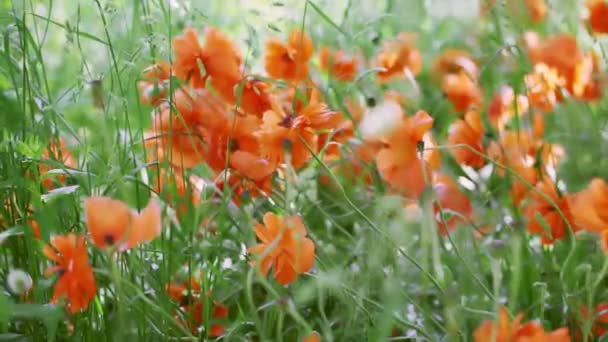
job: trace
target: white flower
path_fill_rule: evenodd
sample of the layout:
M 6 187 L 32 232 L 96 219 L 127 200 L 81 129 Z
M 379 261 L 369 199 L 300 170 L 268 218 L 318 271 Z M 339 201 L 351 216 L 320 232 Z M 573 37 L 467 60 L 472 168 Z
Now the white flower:
M 33 281 L 30 275 L 23 270 L 15 269 L 11 269 L 8 275 L 7 280 L 8 286 L 11 292 L 16 295 L 21 295 L 25 293 L 31 289 L 33 285 Z

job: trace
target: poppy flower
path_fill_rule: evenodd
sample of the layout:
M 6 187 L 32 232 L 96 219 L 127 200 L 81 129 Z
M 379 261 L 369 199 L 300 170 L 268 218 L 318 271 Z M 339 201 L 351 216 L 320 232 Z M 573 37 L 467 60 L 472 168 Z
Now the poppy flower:
M 599 338 L 603 336 L 608 330 L 608 302 L 604 302 L 596 305 L 593 315 L 593 320 L 592 331 L 593 337 Z M 581 311 L 582 317 L 586 319 L 589 317 L 589 312 L 586 306 L 582 304 Z
M 441 212 L 438 205 L 434 208 L 437 221 L 441 234 L 443 235 L 447 234 L 447 230 L 454 228 L 458 224 L 462 222 L 467 218 L 471 216 L 473 210 L 469 198 L 463 193 L 460 190 L 457 183 L 450 177 L 446 175 L 436 175 L 433 184 L 433 189 L 441 207 Z M 442 219 L 438 215 L 447 214 L 447 218 Z
M 190 328 L 193 334 L 198 335 L 199 327 L 203 326 L 209 319 L 205 318 L 205 308 L 204 310 L 205 299 L 201 292 L 201 287 L 198 281 L 192 276 L 189 281 L 185 281 L 172 283 L 167 286 L 167 292 L 170 298 L 179 303 L 179 308 L 176 312 L 176 318 Z M 225 328 L 223 324 L 216 322 L 228 319 L 229 311 L 227 306 L 221 303 L 213 301 L 213 307 L 210 313 L 210 318 L 213 322 L 208 333 L 209 337 L 217 337 L 224 334 Z M 206 295 L 209 296 L 211 292 Z
M 577 231 L 578 227 L 575 223 L 571 208 L 571 201 L 570 196 L 558 194 L 555 184 L 546 177 L 536 185 L 536 191 L 530 193 L 530 202 L 524 208 L 524 215 L 528 221 L 527 228 L 530 233 L 535 234 L 540 234 L 543 244 L 550 244 L 565 237 L 569 233 L 568 225 L 572 228 L 573 232 Z M 566 222 L 553 205 L 553 204 L 540 195 L 539 192 L 550 198 L 564 215 Z
M 497 321 L 492 320 L 484 321 L 478 326 L 473 335 L 475 342 L 489 342 L 493 341 L 516 342 L 532 341 L 545 342 L 569 342 L 570 338 L 568 329 L 564 327 L 550 332 L 546 332 L 540 323 L 533 321 L 522 324 L 523 317 L 523 313 L 518 314 L 511 322 L 508 313 L 504 307 L 500 307 Z
M 523 200 L 528 192 L 528 188 L 527 184 L 536 184 L 540 177 L 539 173 L 534 167 L 534 159 L 520 152 L 508 150 L 495 141 L 492 141 L 488 146 L 487 153 L 490 158 L 498 163 L 510 168 L 513 173 L 526 182 L 524 183 L 514 177 L 512 181 L 512 187 L 510 192 L 511 198 L 514 204 L 517 205 Z M 499 168 L 495 171 L 498 175 L 502 176 L 506 175 L 505 171 Z
M 265 69 L 270 77 L 292 81 L 302 81 L 308 77 L 309 70 L 308 63 L 314 52 L 313 42 L 307 33 L 300 30 L 295 29 L 290 32 L 287 42 L 276 39 L 269 40 L 266 45 Z
M 162 169 L 158 172 L 158 176 L 154 184 L 154 190 L 168 203 L 173 207 L 177 209 L 177 216 L 186 215 L 189 209 L 197 206 L 200 201 L 200 194 L 205 184 L 204 180 L 194 175 L 185 178 L 186 170 L 181 170 L 177 169 L 170 171 L 166 169 Z
M 337 128 L 344 120 L 344 116 L 339 112 L 330 109 L 326 103 L 321 100 L 321 96 L 318 90 L 313 89 L 307 104 L 297 111 L 297 113 L 303 120 L 307 126 L 314 130 L 328 130 Z
M 143 104 L 155 106 L 159 104 L 161 100 L 167 96 L 168 85 L 167 81 L 171 78 L 171 65 L 162 61 L 160 61 L 147 67 L 143 72 L 143 80 L 138 82 L 137 83 L 137 87 L 140 94 L 140 99 Z
M 515 95 L 513 88 L 506 85 L 500 88 L 493 96 L 488 106 L 487 113 L 489 121 L 496 129 L 500 131 L 504 130 L 506 124 L 515 116 L 519 116 L 527 112 L 529 107 L 528 97 L 521 95 Z
M 71 233 L 66 235 L 59 235 L 51 237 L 50 244 L 43 247 L 43 252 L 47 258 L 53 261 L 56 265 L 49 267 L 45 272 L 46 277 L 56 273 L 60 276 L 59 277 L 53 288 L 53 294 L 51 301 L 54 303 L 58 302 L 60 298 L 66 297 L 67 301 L 67 307 L 72 314 L 87 308 L 90 302 L 96 296 L 96 284 L 92 269 L 90 265 L 86 248 L 84 236 Z
M 57 166 L 45 161 L 47 160 L 51 160 L 68 168 L 76 168 L 76 162 L 70 151 L 67 148 L 63 139 L 59 138 L 58 142 L 51 142 L 47 150 L 46 149 L 40 158 L 44 161 L 38 164 L 39 173 L 43 176 L 42 185 L 46 190 L 51 190 L 58 184 L 65 184 L 65 175 L 63 174 L 54 175 L 52 178 L 45 174 Z
M 462 112 L 472 108 L 481 103 L 482 97 L 481 91 L 475 81 L 467 74 L 463 72 L 455 74 L 448 74 L 444 76 L 442 84 L 442 89 L 451 103 L 453 104 L 454 108 L 457 112 Z
M 147 206 L 139 213 L 135 212 L 124 202 L 107 197 L 87 197 L 84 201 L 87 228 L 91 237 L 92 242 L 99 248 L 110 248 L 116 246 L 118 250 L 123 251 L 134 247 L 139 244 L 151 241 L 160 235 L 161 229 L 161 214 L 160 207 L 156 200 L 150 200 Z
M 273 103 L 273 110 L 267 111 L 264 115 L 262 124 L 255 133 L 258 139 L 260 146 L 260 155 L 267 160 L 273 165 L 278 165 L 287 161 L 287 156 L 290 156 L 293 167 L 298 169 L 304 166 L 312 156 L 310 150 L 315 151 L 317 150 L 318 137 L 314 132 L 306 123 L 307 119 L 303 116 L 287 112 L 275 100 Z
M 589 184 L 587 188 L 575 195 L 572 205 L 572 211 L 575 221 L 581 228 L 600 233 L 608 230 L 608 184 L 603 179 L 595 178 Z
M 259 80 L 253 77 L 246 77 L 235 85 L 230 86 L 234 88 L 231 96 L 224 99 L 227 101 L 238 106 L 238 110 L 244 113 L 254 115 L 261 118 L 265 112 L 271 109 L 270 96 L 270 85 L 262 80 Z
M 234 44 L 220 31 L 210 26 L 205 28 L 205 45 L 201 47 L 196 30 L 192 28 L 186 28 L 180 36 L 174 38 L 172 42 L 173 49 L 175 52 L 175 58 L 173 67 L 176 76 L 182 80 L 189 81 L 192 86 L 196 88 L 204 88 L 208 79 L 211 78 L 211 84 L 214 85 L 236 84 L 240 79 L 240 67 L 242 59 Z M 218 92 L 227 88 L 219 86 Z
M 591 29 L 595 33 L 608 33 L 608 4 L 603 0 L 587 0 L 587 8 L 589 12 L 588 22 Z
M 146 134 L 147 146 L 152 149 L 152 155 L 156 155 L 157 159 L 167 159 L 170 163 L 179 168 L 190 168 L 205 162 L 214 170 L 224 169 L 225 163 L 226 145 L 231 127 L 231 123 L 225 102 L 206 89 L 190 90 L 183 88 L 175 91 L 173 103 L 176 110 L 172 110 L 168 103 L 163 103 L 154 118 L 152 132 Z
M 369 185 L 373 183 L 374 178 L 373 163 L 379 150 L 383 147 L 380 142 L 361 141 L 357 139 L 352 139 L 345 145 L 345 149 L 339 156 L 335 156 L 335 159 L 329 161 L 328 164 L 333 171 L 351 182 L 356 182 L 361 181 L 365 184 Z M 323 172 L 320 176 L 321 183 L 325 185 L 330 183 L 329 175 Z
M 263 218 L 263 224 L 256 223 L 254 227 L 256 235 L 262 242 L 248 249 L 248 252 L 259 256 L 258 266 L 263 276 L 266 276 L 272 267 L 274 276 L 279 284 L 286 285 L 293 282 L 297 279 L 297 275 L 308 271 L 313 267 L 315 254 L 315 246 L 312 240 L 306 237 L 307 233 L 303 222 L 300 216 L 281 217 L 271 213 L 266 213 Z
M 38 222 L 34 220 L 30 220 L 29 223 L 30 227 L 31 226 L 34 237 L 38 240 L 42 239 L 41 238 L 41 235 L 39 226 Z
M 548 67 L 547 65 L 541 63 L 535 65 L 533 73 L 526 75 L 524 79 L 527 91 L 527 95 L 530 105 L 540 110 L 547 112 L 552 111 L 559 99 L 559 89 L 565 86 L 565 80 L 558 74 L 556 69 Z
M 550 38 L 543 42 L 532 44 L 528 48 L 528 53 L 531 60 L 536 64 L 546 64 L 549 69 L 555 69 L 558 75 L 564 78 L 566 90 L 576 98 L 584 98 L 586 90 L 591 87 L 595 86 L 595 78 L 599 65 L 595 65 L 593 54 L 585 54 L 583 50 L 579 48 L 576 38 L 568 34 L 563 33 Z
M 420 73 L 422 69 L 422 57 L 420 52 L 415 47 L 416 35 L 411 33 L 402 32 L 395 38 L 384 42 L 380 52 L 376 57 L 375 62 L 375 66 L 382 69 L 377 72 L 378 81 L 381 83 L 386 83 L 398 77 L 408 76 L 406 74 L 408 71 L 412 75 L 416 75 Z
M 403 120 L 394 127 L 383 140 L 384 146 L 378 153 L 376 157 L 376 162 L 378 170 L 382 178 L 395 190 L 410 198 L 417 198 L 425 187 L 425 179 L 431 179 L 430 175 L 430 171 L 438 166 L 438 160 L 435 153 L 424 152 L 423 157 L 427 162 L 424 168 L 422 161 L 418 156 L 418 145 L 424 141 L 425 134 L 432 128 L 433 120 L 425 111 L 419 111 L 413 116 Z
M 321 338 L 319 333 L 315 331 L 312 331 L 309 335 L 303 338 L 302 342 L 320 342 Z
M 481 153 L 486 153 L 482 144 L 484 133 L 483 124 L 479 115 L 476 111 L 469 111 L 465 114 L 464 119 L 459 119 L 454 122 L 449 129 L 447 142 L 451 145 L 467 145 L 472 149 Z M 485 159 L 479 155 L 466 148 L 455 148 L 451 151 L 456 161 L 460 164 L 478 168 L 485 165 Z
M 321 69 L 327 71 L 332 76 L 341 81 L 345 82 L 352 81 L 357 75 L 359 67 L 359 60 L 354 56 L 349 55 L 345 52 L 340 50 L 331 50 L 327 47 L 323 47 L 319 53 L 319 57 Z
M 479 71 L 476 61 L 473 59 L 467 51 L 458 49 L 448 49 L 444 51 L 435 59 L 431 68 L 431 75 L 438 80 L 443 80 L 446 75 L 463 73 L 468 76 L 472 80 L 477 80 Z
M 327 160 L 340 157 L 341 153 L 340 148 L 349 142 L 355 136 L 355 127 L 351 120 L 341 117 L 342 121 L 340 125 L 334 129 L 328 132 L 322 132 L 318 134 L 318 153 L 323 153 L 323 158 Z

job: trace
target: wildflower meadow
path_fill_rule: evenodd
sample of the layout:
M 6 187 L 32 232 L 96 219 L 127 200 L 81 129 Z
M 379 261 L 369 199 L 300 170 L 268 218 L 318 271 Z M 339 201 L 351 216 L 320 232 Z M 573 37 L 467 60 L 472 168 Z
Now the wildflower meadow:
M 597 0 L 0 0 L 0 341 L 500 341 L 608 341 L 608 55 L 608 1 Z

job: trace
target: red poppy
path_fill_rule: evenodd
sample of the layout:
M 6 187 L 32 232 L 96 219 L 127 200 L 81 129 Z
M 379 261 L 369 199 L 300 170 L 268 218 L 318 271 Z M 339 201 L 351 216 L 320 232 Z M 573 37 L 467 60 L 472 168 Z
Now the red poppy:
M 212 27 L 205 28 L 205 45 L 201 46 L 195 29 L 187 27 L 181 35 L 173 39 L 172 45 L 176 56 L 173 67 L 174 67 L 175 75 L 182 80 L 189 80 L 193 87 L 198 88 L 204 88 L 209 77 L 213 86 L 218 85 L 218 91 L 226 90 L 225 84 L 236 84 L 240 79 L 240 67 L 242 59 L 234 44 L 220 31 Z
M 603 336 L 608 330 L 608 302 L 604 302 L 596 305 L 594 310 L 592 320 L 593 318 L 592 332 L 591 330 L 592 335 L 591 337 L 599 338 Z M 585 305 L 581 305 L 581 313 L 583 318 L 586 319 L 589 317 L 589 311 Z
M 272 39 L 267 42 L 266 46 L 265 69 L 270 77 L 282 79 L 290 81 L 301 81 L 307 78 L 309 72 L 308 63 L 314 52 L 314 47 L 311 39 L 308 34 L 300 30 L 294 29 L 290 34 L 286 43 L 277 39 Z
M 309 335 L 303 338 L 302 342 L 320 342 L 321 340 L 319 332 L 313 331 Z
M 551 332 L 546 332 L 540 323 L 532 321 L 522 325 L 523 313 L 518 314 L 511 322 L 508 313 L 504 307 L 500 307 L 497 321 L 491 320 L 485 321 L 477 327 L 473 335 L 475 342 L 565 342 L 569 342 L 570 338 L 568 329 L 564 327 Z
M 272 165 L 278 165 L 287 161 L 287 156 L 290 156 L 293 167 L 297 169 L 303 167 L 311 157 L 311 151 L 317 151 L 318 137 L 310 127 L 306 124 L 307 118 L 287 112 L 274 100 L 273 110 L 269 111 L 264 114 L 262 125 L 255 134 L 258 138 L 260 146 L 260 155 Z
M 435 59 L 431 68 L 431 75 L 438 80 L 443 80 L 445 75 L 463 73 L 468 76 L 472 80 L 476 80 L 478 76 L 479 70 L 476 62 L 467 51 L 456 49 L 448 49 L 444 51 Z
M 442 210 L 439 210 L 439 206 L 435 206 L 435 213 L 437 216 L 437 221 L 441 234 L 446 235 L 448 230 L 453 228 L 458 224 L 465 221 L 471 216 L 473 210 L 469 199 L 465 194 L 461 192 L 456 182 L 452 178 L 445 175 L 436 175 L 432 185 Z M 442 214 L 446 215 L 443 219 L 438 215 Z
M 315 254 L 315 246 L 312 240 L 306 237 L 307 233 L 303 222 L 300 216 L 281 217 L 271 213 L 266 213 L 263 218 L 263 224 L 256 223 L 254 228 L 256 235 L 262 242 L 247 249 L 251 253 L 260 256 L 258 265 L 262 275 L 266 276 L 272 266 L 274 276 L 279 284 L 286 285 L 293 282 L 297 279 L 297 275 L 308 271 L 313 267 Z
M 600 233 L 608 231 L 608 184 L 603 179 L 595 178 L 589 184 L 586 189 L 576 194 L 573 199 L 572 208 L 572 213 L 576 222 L 581 228 Z
M 524 215 L 528 221 L 527 227 L 529 232 L 535 234 L 540 234 L 542 239 L 542 244 L 550 244 L 565 237 L 568 233 L 568 225 L 572 228 L 573 232 L 577 231 L 578 227 L 575 223 L 571 209 L 571 198 L 567 195 L 562 195 L 558 194 L 555 184 L 546 177 L 536 185 L 536 191 L 530 193 L 530 202 L 524 209 Z M 563 219 L 552 203 L 539 194 L 540 192 L 552 200 L 564 216 Z
M 472 108 L 480 104 L 482 99 L 481 91 L 476 83 L 476 81 L 470 77 L 467 73 L 462 72 L 455 74 L 448 74 L 444 76 L 442 84 L 442 89 L 452 104 L 457 112 L 462 112 Z
M 448 138 L 447 142 L 451 145 L 467 145 L 472 149 L 482 154 L 486 152 L 482 144 L 484 133 L 484 128 L 479 114 L 475 111 L 469 111 L 465 114 L 464 119 L 457 119 L 449 129 Z M 485 159 L 480 155 L 475 153 L 467 148 L 460 147 L 452 149 L 452 153 L 455 159 L 459 164 L 466 165 L 473 167 L 482 167 L 485 163 Z
M 407 71 L 412 75 L 416 75 L 420 73 L 422 69 L 422 57 L 420 52 L 415 48 L 416 34 L 401 32 L 396 38 L 385 41 L 380 52 L 376 57 L 375 64 L 378 68 L 383 68 L 377 74 L 379 82 L 384 83 L 388 82 L 397 77 L 406 76 Z
M 113 247 L 115 246 L 121 251 L 127 250 L 141 243 L 149 242 L 159 236 L 161 231 L 161 213 L 159 204 L 153 199 L 148 203 L 147 207 L 143 209 L 140 214 L 131 209 L 123 202 L 107 197 L 89 197 L 84 200 L 87 228 L 94 244 L 99 248 Z
M 504 85 L 494 95 L 489 105 L 488 106 L 487 113 L 489 121 L 494 127 L 500 131 L 504 130 L 506 124 L 515 116 L 520 116 L 528 111 L 528 98 L 523 95 L 516 95 L 511 87 Z
M 597 74 L 599 66 L 595 60 L 592 53 L 585 53 L 578 45 L 576 38 L 572 36 L 564 33 L 550 38 L 543 42 L 538 42 L 538 39 L 528 38 L 528 53 L 532 61 L 536 64 L 542 63 L 556 70 L 558 75 L 564 78 L 565 82 L 565 87 L 575 98 L 594 99 L 589 97 L 593 92 L 597 91 Z
M 608 4 L 603 0 L 587 0 L 587 7 L 589 12 L 589 16 L 588 21 L 591 28 L 594 33 L 608 33 Z
M 206 323 L 209 319 L 205 317 L 205 308 L 204 310 L 205 299 L 201 291 L 201 287 L 198 281 L 192 276 L 189 282 L 187 281 L 172 283 L 167 286 L 167 292 L 172 299 L 180 304 L 175 317 L 181 322 L 187 325 L 191 330 L 193 334 L 198 335 L 199 328 Z M 217 337 L 224 334 L 225 328 L 223 324 L 216 322 L 228 319 L 229 311 L 227 306 L 221 303 L 214 301 L 210 316 L 213 323 L 210 325 L 210 329 L 208 333 L 209 337 Z M 207 297 L 210 295 L 211 291 L 208 292 Z
M 96 284 L 92 269 L 89 263 L 84 236 L 71 233 L 67 235 L 53 236 L 50 241 L 50 245 L 44 246 L 43 251 L 46 257 L 56 263 L 56 265 L 48 268 L 44 273 L 49 276 L 55 273 L 59 274 L 59 278 L 54 286 L 51 301 L 57 303 L 61 297 L 66 297 L 67 301 L 67 307 L 71 313 L 75 313 L 79 311 L 87 308 L 90 302 L 96 296 Z
M 171 65 L 162 61 L 160 61 L 144 69 L 143 74 L 144 79 L 138 82 L 137 85 L 140 95 L 141 103 L 148 104 L 154 106 L 158 105 L 162 99 L 166 98 L 168 87 L 167 81 L 171 78 Z
M 43 176 L 42 186 L 48 190 L 52 190 L 57 184 L 65 184 L 65 174 L 52 175 L 54 177 L 45 174 L 51 170 L 58 167 L 46 161 L 47 160 L 52 160 L 68 168 L 76 168 L 76 162 L 70 151 L 66 147 L 63 139 L 59 138 L 57 142 L 51 142 L 48 149 L 45 150 L 41 158 L 44 161 L 38 164 L 39 173 Z
M 413 116 L 403 120 L 393 128 L 383 140 L 385 146 L 377 153 L 376 160 L 378 170 L 383 179 L 397 191 L 410 198 L 417 198 L 423 190 L 426 183 L 425 179 L 431 180 L 430 171 L 438 166 L 438 154 L 431 152 L 425 152 L 423 156 L 426 162 L 424 168 L 422 161 L 418 156 L 418 147 L 424 140 L 424 135 L 431 129 L 434 120 L 424 111 L 420 111 Z
M 340 50 L 331 50 L 327 47 L 323 47 L 319 53 L 321 68 L 337 79 L 345 82 L 352 81 L 357 75 L 359 67 L 359 62 L 356 57 L 349 55 L 345 52 Z

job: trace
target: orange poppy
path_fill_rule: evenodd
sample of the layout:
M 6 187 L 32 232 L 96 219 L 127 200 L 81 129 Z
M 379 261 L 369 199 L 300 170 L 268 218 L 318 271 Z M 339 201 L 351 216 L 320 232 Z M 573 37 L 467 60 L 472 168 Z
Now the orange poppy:
M 476 62 L 467 51 L 456 49 L 448 49 L 444 51 L 435 59 L 431 68 L 431 75 L 438 80 L 443 80 L 445 75 L 464 73 L 472 80 L 476 80 L 478 76 L 479 70 Z
M 577 98 L 585 98 L 586 90 L 595 86 L 596 80 L 597 69 L 600 65 L 595 65 L 593 54 L 586 54 L 579 48 L 575 37 L 568 34 L 562 33 L 547 40 L 541 43 L 535 43 L 533 39 L 527 39 L 531 42 L 528 51 L 531 60 L 536 64 L 542 63 L 556 70 L 558 75 L 564 78 L 565 82 L 565 87 L 571 95 Z
M 347 109 L 353 122 L 353 123 L 357 124 L 360 122 L 364 115 L 366 108 L 361 103 L 358 99 L 356 99 L 350 98 L 345 101 L 345 106 Z
M 154 106 L 158 105 L 162 99 L 166 98 L 168 87 L 167 81 L 171 78 L 171 65 L 162 61 L 160 61 L 144 69 L 143 74 L 144 79 L 136 83 L 140 94 L 140 99 L 142 103 Z
M 270 77 L 292 81 L 301 81 L 307 78 L 309 72 L 308 63 L 314 52 L 313 42 L 307 33 L 297 29 L 291 31 L 286 43 L 277 39 L 272 39 L 267 42 L 266 46 L 265 69 Z
M 327 160 L 339 157 L 341 153 L 340 148 L 349 142 L 349 140 L 353 138 L 355 134 L 355 129 L 352 121 L 342 117 L 342 122 L 337 128 L 329 132 L 323 132 L 318 134 L 318 153 L 324 151 L 323 158 Z
M 47 277 L 55 273 L 59 274 L 59 278 L 54 286 L 51 301 L 54 303 L 58 302 L 60 298 L 67 297 L 67 307 L 71 313 L 75 313 L 79 311 L 87 308 L 90 302 L 96 296 L 96 284 L 92 269 L 90 265 L 86 248 L 84 236 L 71 233 L 67 235 L 60 235 L 51 237 L 50 244 L 43 247 L 43 254 L 48 258 L 57 264 L 50 267 L 44 272 Z
M 146 207 L 139 214 L 131 209 L 126 203 L 107 197 L 87 197 L 84 201 L 87 228 L 91 237 L 93 243 L 99 248 L 113 247 L 117 246 L 118 250 L 123 251 L 132 248 L 139 244 L 151 241 L 160 235 L 161 231 L 161 212 L 160 207 L 156 200 L 151 199 Z
M 504 307 L 500 307 L 497 321 L 491 320 L 485 321 L 478 326 L 473 335 L 475 342 L 525 342 L 529 341 L 540 342 L 569 342 L 570 338 L 568 329 L 564 327 L 550 332 L 546 332 L 540 323 L 534 321 L 522 324 L 523 317 L 523 313 L 518 314 L 511 322 L 508 313 Z
M 147 147 L 154 149 L 150 152 L 159 159 L 167 158 L 177 168 L 190 168 L 205 162 L 214 170 L 224 169 L 225 161 L 226 147 L 231 126 L 226 103 L 206 89 L 198 89 L 191 91 L 183 88 L 176 91 L 174 95 L 174 105 L 177 112 L 176 115 L 168 103 L 163 103 L 160 107 L 159 114 L 154 117 L 152 132 L 146 135 Z
M 589 16 L 588 21 L 592 31 L 595 33 L 608 33 L 608 4 L 603 0 L 587 0 L 587 7 L 589 12 Z
M 473 79 L 466 73 L 460 72 L 456 74 L 448 74 L 444 76 L 442 83 L 442 90 L 453 105 L 455 110 L 458 112 L 462 112 L 472 108 L 481 103 L 482 97 L 481 91 L 474 79 Z
M 397 77 L 405 76 L 408 71 L 412 75 L 416 75 L 420 73 L 422 69 L 422 56 L 418 49 L 415 49 L 416 35 L 411 33 L 402 32 L 395 38 L 384 42 L 380 52 L 377 56 L 375 62 L 375 66 L 383 69 L 377 72 L 378 81 L 381 83 L 386 83 Z
M 344 116 L 339 112 L 330 109 L 326 103 L 321 100 L 321 96 L 318 90 L 312 89 L 311 93 L 307 104 L 297 111 L 297 113 L 303 120 L 306 125 L 314 130 L 328 130 L 337 128 L 344 120 Z
M 483 124 L 479 115 L 476 111 L 469 111 L 465 114 L 464 119 L 457 119 L 449 129 L 447 141 L 449 145 L 467 145 L 471 148 L 480 153 L 486 153 L 482 143 L 484 132 Z M 455 148 L 451 151 L 456 161 L 460 164 L 478 168 L 485 165 L 485 159 L 479 155 L 466 148 Z
M 608 255 L 608 230 L 602 230 L 600 234 L 600 246 L 602 249 L 604 253 Z
M 53 177 L 49 177 L 46 173 L 56 166 L 46 162 L 46 160 L 52 160 L 59 163 L 68 168 L 76 168 L 76 162 L 70 151 L 66 147 L 63 139 L 59 138 L 57 142 L 51 142 L 47 150 L 46 149 L 40 158 L 44 161 L 38 164 L 39 173 L 43 176 L 42 185 L 45 189 L 50 190 L 54 188 L 58 184 L 64 184 L 66 179 L 65 174 L 59 174 Z
M 494 127 L 500 131 L 504 130 L 506 124 L 515 116 L 520 116 L 528 111 L 528 98 L 523 95 L 519 95 L 515 96 L 513 89 L 509 86 L 504 85 L 494 95 L 489 105 L 488 106 L 487 113 L 489 121 Z
M 572 204 L 572 211 L 575 221 L 581 228 L 600 233 L 608 230 L 608 184 L 603 179 L 595 178 L 588 184 L 587 188 L 575 195 Z
M 447 230 L 454 228 L 458 224 L 464 221 L 471 216 L 473 209 L 469 198 L 463 193 L 460 190 L 457 183 L 450 177 L 446 175 L 437 175 L 434 180 L 433 187 L 436 196 L 442 210 L 439 210 L 439 206 L 435 206 L 434 210 L 437 217 L 437 224 L 442 235 L 447 234 Z M 441 219 L 442 212 L 449 215 L 447 218 Z
M 578 227 L 575 223 L 570 207 L 571 200 L 568 195 L 559 195 L 553 182 L 546 177 L 536 185 L 536 191 L 530 193 L 530 202 L 524 209 L 524 215 L 528 221 L 527 228 L 530 233 L 535 234 L 541 234 L 542 244 L 550 244 L 565 237 L 568 233 L 568 225 L 572 228 L 573 232 L 577 231 Z M 565 222 L 552 203 L 539 194 L 539 192 L 551 198 L 552 200 L 563 214 L 566 220 Z
M 34 220 L 30 220 L 29 223 L 30 227 L 31 226 L 34 237 L 38 240 L 42 239 L 41 238 L 41 235 L 39 226 L 38 222 Z
M 354 139 L 345 144 L 346 151 L 330 157 L 330 161 L 328 163 L 334 171 L 334 173 L 342 176 L 353 183 L 361 180 L 366 185 L 372 184 L 373 180 L 373 162 L 378 152 L 382 147 L 380 142 L 364 142 Z M 329 175 L 322 173 L 320 177 L 321 184 L 328 184 L 330 181 Z
M 601 338 L 608 330 L 608 302 L 604 302 L 596 305 L 594 310 L 592 320 L 593 318 L 592 332 L 592 337 Z M 586 306 L 582 304 L 581 309 L 582 318 L 587 319 L 589 316 L 589 312 Z
M 200 202 L 200 194 L 205 184 L 204 180 L 194 175 L 185 178 L 186 171 L 177 169 L 170 171 L 166 169 L 161 169 L 154 185 L 155 192 L 162 196 L 166 202 L 170 204 L 176 208 L 178 217 L 186 214 L 191 206 L 194 207 Z
M 273 165 L 279 165 L 287 161 L 287 155 L 291 156 L 291 163 L 294 168 L 298 169 L 304 166 L 311 157 L 311 151 L 317 151 L 318 136 L 307 126 L 305 117 L 285 112 L 277 102 L 273 100 L 273 110 L 267 111 L 264 115 L 262 124 L 256 133 L 260 146 L 260 155 L 267 160 Z
M 179 308 L 175 315 L 178 320 L 190 327 L 193 334 L 197 335 L 200 327 L 209 320 L 205 318 L 205 312 L 204 308 L 205 300 L 201 294 L 201 287 L 198 281 L 192 276 L 189 282 L 187 281 L 172 283 L 167 286 L 167 292 L 170 298 L 179 303 Z M 214 301 L 210 315 L 213 322 L 208 333 L 209 337 L 217 337 L 224 334 L 225 328 L 223 324 L 215 322 L 228 319 L 229 310 L 226 305 Z
M 438 167 L 438 161 L 437 154 L 432 152 L 424 152 L 423 156 L 426 162 L 424 169 L 422 161 L 418 156 L 418 145 L 423 142 L 426 134 L 431 128 L 433 124 L 433 120 L 425 111 L 419 111 L 414 116 L 401 120 L 390 132 L 383 140 L 384 146 L 378 153 L 376 157 L 376 163 L 381 177 L 395 189 L 407 197 L 413 198 L 417 198 L 423 190 L 425 185 L 425 178 L 430 180 L 430 171 Z
M 270 96 L 270 85 L 267 83 L 254 77 L 246 77 L 235 85 L 230 85 L 235 90 L 230 90 L 231 96 L 225 99 L 231 103 L 237 105 L 239 110 L 247 114 L 251 114 L 261 118 L 266 111 L 271 109 Z M 228 91 L 221 93 L 225 94 L 229 92 Z
M 319 333 L 315 331 L 312 331 L 309 335 L 303 338 L 302 342 L 320 342 L 321 338 Z
M 548 67 L 545 63 L 535 64 L 533 73 L 526 75 L 524 79 L 527 90 L 527 95 L 531 106 L 546 112 L 552 111 L 558 101 L 560 96 L 559 89 L 565 86 L 565 80 L 558 74 L 556 69 Z
M 173 39 L 172 44 L 176 57 L 173 65 L 176 76 L 182 80 L 189 81 L 192 86 L 196 88 L 204 88 L 209 77 L 211 82 L 214 87 L 218 84 L 218 91 L 226 90 L 225 84 L 236 84 L 240 79 L 240 67 L 242 59 L 234 44 L 220 31 L 210 26 L 205 28 L 205 45 L 201 47 L 196 30 L 192 28 L 186 28 L 181 35 Z
M 273 268 L 274 276 L 279 284 L 286 285 L 293 282 L 297 279 L 297 275 L 308 271 L 313 267 L 315 254 L 315 246 L 312 240 L 306 237 L 307 233 L 303 222 L 300 216 L 281 217 L 271 213 L 266 213 L 263 217 L 263 224 L 256 223 L 254 227 L 256 235 L 262 242 L 248 249 L 249 252 L 259 256 L 258 266 L 262 274 L 266 276 L 271 267 Z
M 359 68 L 359 60 L 354 56 L 349 55 L 345 52 L 340 50 L 331 50 L 327 47 L 323 47 L 319 52 L 319 56 L 321 69 L 327 71 L 332 76 L 341 81 L 347 82 L 353 80 L 357 75 Z

